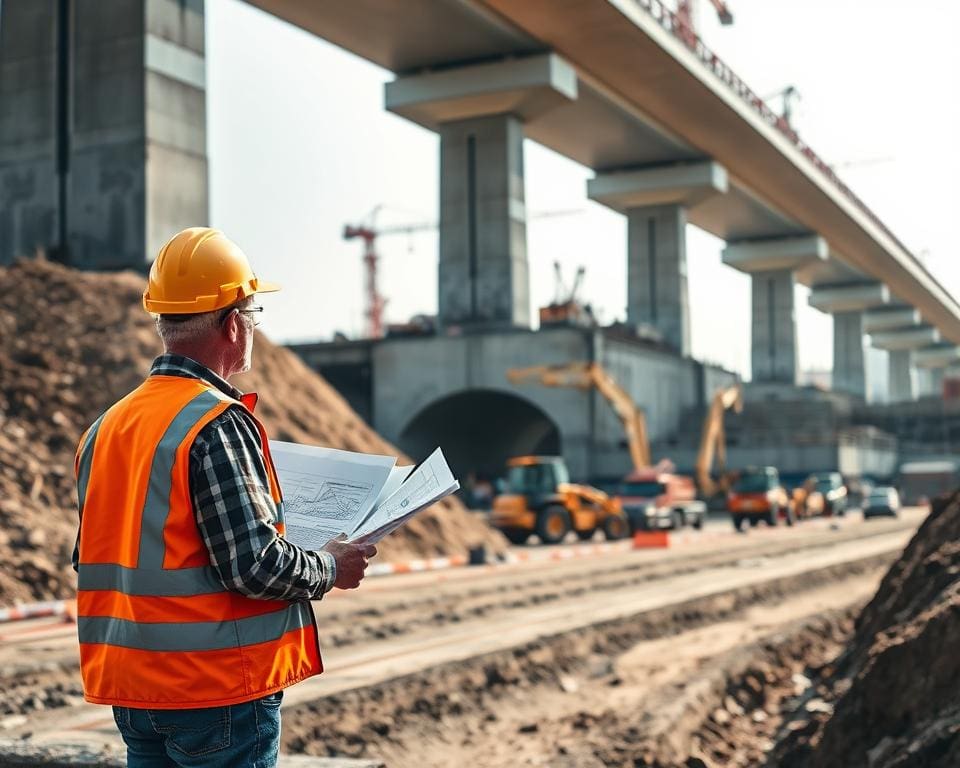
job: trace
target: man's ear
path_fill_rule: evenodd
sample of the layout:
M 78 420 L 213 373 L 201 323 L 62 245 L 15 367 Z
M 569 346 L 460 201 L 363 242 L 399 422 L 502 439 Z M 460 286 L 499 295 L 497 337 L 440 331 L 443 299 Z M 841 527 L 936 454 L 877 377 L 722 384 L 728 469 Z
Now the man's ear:
M 227 339 L 231 343 L 236 343 L 239 336 L 239 325 L 240 313 L 234 310 L 231 310 L 223 324 L 223 331 Z

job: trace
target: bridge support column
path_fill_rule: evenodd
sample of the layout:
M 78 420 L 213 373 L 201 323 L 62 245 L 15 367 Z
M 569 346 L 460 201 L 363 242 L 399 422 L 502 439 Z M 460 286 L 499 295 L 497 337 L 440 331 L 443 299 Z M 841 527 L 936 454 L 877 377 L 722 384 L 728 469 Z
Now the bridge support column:
M 916 383 L 916 396 L 919 398 L 924 397 L 928 397 L 934 394 L 936 389 L 936 369 L 915 367 Z
M 385 108 L 439 133 L 441 142 L 440 198 L 439 325 L 487 328 L 530 326 L 528 261 L 526 251 L 526 214 L 524 202 L 523 123 L 577 97 L 577 77 L 572 65 L 552 53 L 401 77 L 385 85 Z
M 440 203 L 439 316 L 444 325 L 460 324 L 528 327 L 530 323 L 528 263 L 526 248 L 526 218 L 524 201 L 523 128 L 519 120 L 509 115 L 498 115 L 442 124 L 439 129 L 441 140 Z
M 888 397 L 890 402 L 900 402 L 916 400 L 917 391 L 915 371 L 913 367 L 909 350 L 889 351 L 888 357 L 889 373 L 888 383 L 889 391 Z
M 865 399 L 869 390 L 867 369 L 865 355 L 865 339 L 862 329 L 862 312 L 852 311 L 833 314 L 833 336 L 834 340 L 832 390 L 853 394 Z
M 940 343 L 940 333 L 935 327 L 921 326 L 874 331 L 871 335 L 871 341 L 874 347 L 888 350 L 889 375 L 888 380 L 888 399 L 892 402 L 915 400 L 918 392 L 918 378 L 913 359 L 918 355 L 924 356 L 926 350 Z
M 924 395 L 943 396 L 943 383 L 946 373 L 960 364 L 960 346 L 948 344 L 944 344 L 915 350 L 912 354 L 912 362 L 916 369 L 918 376 L 918 395 Z
M 632 325 L 648 324 L 658 330 L 666 342 L 684 356 L 690 355 L 690 326 L 686 250 L 686 209 L 676 205 L 633 208 L 627 211 L 628 229 L 627 296 L 627 322 Z
M 625 214 L 628 222 L 627 295 L 627 322 L 632 325 L 646 324 L 659 331 L 667 343 L 683 356 L 690 355 L 690 326 L 686 250 L 687 211 L 716 194 L 724 193 L 728 186 L 726 171 L 715 162 L 704 162 L 602 174 L 588 182 L 588 197 Z
M 776 382 L 796 384 L 798 371 L 798 349 L 795 310 L 795 282 L 792 269 L 752 273 L 752 341 L 751 345 L 752 377 L 754 382 Z
M 186 226 L 207 223 L 208 210 L 205 111 L 204 19 L 203 1 L 184 3 L 174 0 L 146 0 L 140 3 L 83 3 L 13 1 L 0 7 L 0 264 L 42 248 L 61 261 L 86 269 L 143 268 L 171 233 Z
M 752 379 L 757 382 L 773 382 L 796 385 L 798 370 L 798 351 L 795 304 L 795 271 L 810 264 L 827 259 L 828 249 L 825 241 L 817 236 L 739 242 L 730 245 L 723 251 L 723 262 L 752 276 Z
M 885 306 L 890 300 L 890 294 L 886 285 L 878 283 L 815 286 L 811 291 L 809 299 L 810 306 L 833 315 L 834 332 L 832 388 L 836 391 L 845 392 L 866 399 L 870 392 L 869 368 L 866 355 L 866 339 L 864 333 L 864 312 L 872 308 Z

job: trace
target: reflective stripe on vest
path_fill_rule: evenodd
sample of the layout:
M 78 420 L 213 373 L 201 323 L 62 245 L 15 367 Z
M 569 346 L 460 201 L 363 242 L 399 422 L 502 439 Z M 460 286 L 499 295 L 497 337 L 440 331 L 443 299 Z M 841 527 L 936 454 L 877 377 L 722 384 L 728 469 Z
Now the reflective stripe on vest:
M 155 375 L 98 419 L 82 439 L 76 462 L 79 507 L 81 511 L 80 562 L 78 570 L 78 626 L 85 697 L 98 703 L 159 708 L 183 708 L 225 705 L 259 698 L 322 670 L 312 607 L 307 603 L 252 599 L 225 589 L 210 561 L 195 518 L 189 486 L 189 450 L 199 430 L 230 407 L 250 407 L 195 379 Z M 276 526 L 282 534 L 282 497 L 262 426 L 254 417 L 264 448 L 270 491 L 276 506 Z
M 78 634 L 81 643 L 101 643 L 147 651 L 196 651 L 219 650 L 237 647 L 238 643 L 243 646 L 262 643 L 278 639 L 288 632 L 310 626 L 312 620 L 310 604 L 295 603 L 276 612 L 225 622 L 202 622 L 159 624 L 143 624 L 128 620 L 109 617 L 78 616 Z

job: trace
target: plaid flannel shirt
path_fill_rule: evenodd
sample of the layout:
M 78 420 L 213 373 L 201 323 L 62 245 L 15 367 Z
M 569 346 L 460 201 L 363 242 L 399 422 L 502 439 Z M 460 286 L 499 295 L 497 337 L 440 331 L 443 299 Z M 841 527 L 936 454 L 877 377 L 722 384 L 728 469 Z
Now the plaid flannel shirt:
M 319 598 L 333 587 L 336 576 L 335 560 L 330 553 L 304 550 L 279 536 L 275 524 L 277 517 L 258 431 L 250 416 L 240 407 L 231 407 L 203 428 L 191 447 L 189 463 L 191 492 L 198 525 L 213 567 L 226 588 L 256 599 L 310 600 Z M 179 376 L 201 379 L 238 400 L 241 393 L 209 369 L 186 357 L 164 353 L 154 361 L 150 374 Z M 79 561 L 75 550 L 74 565 Z

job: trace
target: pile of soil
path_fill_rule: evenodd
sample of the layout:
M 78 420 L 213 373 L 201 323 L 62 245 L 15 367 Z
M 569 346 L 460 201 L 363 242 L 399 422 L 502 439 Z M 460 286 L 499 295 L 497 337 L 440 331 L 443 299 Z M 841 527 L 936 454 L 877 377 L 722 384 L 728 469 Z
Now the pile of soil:
M 852 766 L 887 768 L 922 765 L 931 768 L 946 768 L 960 765 L 960 655 L 956 651 L 960 636 L 960 492 L 934 503 L 931 514 L 883 580 L 877 593 L 858 618 L 855 634 L 829 678 L 833 709 L 784 738 L 771 764 L 789 768 L 838 768 Z
M 0 606 L 20 601 L 72 596 L 76 584 L 70 561 L 76 529 L 76 503 L 73 470 L 74 451 L 82 431 L 105 409 L 140 383 L 161 348 L 150 317 L 139 306 L 144 278 L 133 273 L 103 274 L 81 272 L 36 259 L 0 269 L 0 560 Z M 261 391 L 258 413 L 274 438 L 396 456 L 399 452 L 367 426 L 329 385 L 291 353 L 260 335 L 255 344 L 255 372 L 237 380 L 240 388 Z M 504 540 L 455 500 L 444 500 L 382 543 L 380 558 L 388 560 L 466 553 L 468 548 L 484 544 L 495 551 L 505 547 Z

